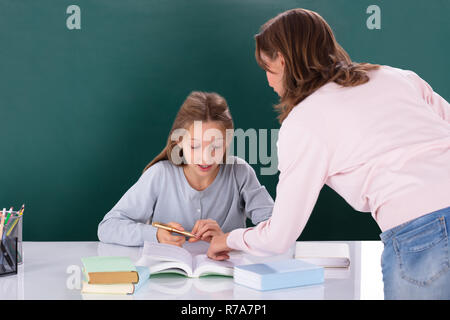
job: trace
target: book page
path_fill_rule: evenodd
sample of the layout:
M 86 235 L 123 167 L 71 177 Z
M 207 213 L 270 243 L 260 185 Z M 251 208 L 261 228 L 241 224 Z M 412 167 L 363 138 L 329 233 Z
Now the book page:
M 218 261 L 208 258 L 206 254 L 201 254 L 203 255 L 198 255 L 194 257 L 194 276 L 197 277 L 204 275 L 210 275 L 217 274 L 215 275 L 233 276 L 233 273 L 235 262 L 233 258 L 226 260 L 222 261 Z
M 236 253 L 230 253 L 230 259 L 223 261 L 219 261 L 213 260 L 207 257 L 207 251 L 209 247 L 209 243 L 204 241 L 198 241 L 191 243 L 188 242 L 183 245 L 183 249 L 184 248 L 190 252 L 193 257 L 193 265 L 194 277 L 198 277 L 203 275 L 214 274 L 229 276 L 233 276 L 233 269 L 235 265 L 243 264 L 242 254 Z
M 159 261 L 181 261 L 189 265 L 192 265 L 192 255 L 185 249 L 174 245 L 158 243 L 146 242 L 145 241 L 142 253 L 141 254 Z
M 180 274 L 186 276 L 192 276 L 192 267 L 183 262 L 179 261 L 164 261 L 152 260 L 151 258 L 147 258 L 148 260 L 147 266 L 148 266 L 150 271 L 150 275 L 162 273 L 171 273 Z
M 143 266 L 148 266 L 152 274 L 166 272 L 171 272 L 184 274 L 190 276 L 192 273 L 192 266 L 193 262 L 192 255 L 185 249 L 173 245 L 157 243 L 145 242 L 144 245 L 141 258 L 136 263 L 136 265 Z

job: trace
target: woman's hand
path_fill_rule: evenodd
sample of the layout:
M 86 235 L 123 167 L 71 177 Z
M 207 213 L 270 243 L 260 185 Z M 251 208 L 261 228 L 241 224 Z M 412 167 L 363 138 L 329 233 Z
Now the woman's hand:
M 207 254 L 208 257 L 214 260 L 226 260 L 230 258 L 228 253 L 232 250 L 232 249 L 227 246 L 226 241 L 229 234 L 230 233 L 226 233 L 212 238 Z
M 162 243 L 175 245 L 181 247 L 182 245 L 185 241 L 185 236 L 177 236 L 173 235 L 170 231 L 159 228 L 158 228 L 156 236 L 159 243 Z M 173 222 L 171 222 L 166 225 L 168 225 L 179 230 L 184 231 L 184 229 L 179 223 Z
M 203 240 L 209 242 L 210 242 L 213 237 L 219 236 L 224 234 L 216 221 L 211 219 L 205 219 L 203 220 L 197 220 L 191 232 L 197 236 L 197 238 L 191 238 L 190 237 L 189 242 L 195 242 L 199 240 Z

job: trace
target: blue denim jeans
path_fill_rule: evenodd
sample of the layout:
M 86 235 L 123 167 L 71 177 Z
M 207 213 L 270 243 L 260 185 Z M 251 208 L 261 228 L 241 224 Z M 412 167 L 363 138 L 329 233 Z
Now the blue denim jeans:
M 450 227 L 450 207 L 430 213 L 405 223 L 381 233 L 380 237 L 384 245 L 381 262 L 384 286 L 384 299 L 406 299 L 410 300 L 425 299 L 450 299 L 450 268 L 448 231 Z

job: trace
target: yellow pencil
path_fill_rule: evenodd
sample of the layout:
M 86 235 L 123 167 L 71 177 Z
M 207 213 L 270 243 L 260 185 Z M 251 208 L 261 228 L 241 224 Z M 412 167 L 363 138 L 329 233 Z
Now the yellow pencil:
M 15 226 L 21 218 L 22 215 L 24 210 L 24 205 L 23 205 L 17 216 L 15 221 L 14 222 L 11 226 L 9 230 L 7 231 L 6 236 L 9 236 L 14 228 Z
M 15 226 L 21 218 L 21 216 L 17 216 L 15 220 L 8 231 L 7 230 L 6 236 L 9 236 L 12 231 L 13 230 Z

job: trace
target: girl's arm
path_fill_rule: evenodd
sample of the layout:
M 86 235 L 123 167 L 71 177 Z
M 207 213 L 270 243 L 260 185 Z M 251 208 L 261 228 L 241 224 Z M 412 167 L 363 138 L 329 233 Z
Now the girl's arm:
M 158 162 L 144 172 L 139 179 L 122 197 L 118 202 L 105 216 L 98 226 L 98 237 L 100 241 L 107 243 L 111 243 L 130 246 L 142 246 L 145 241 L 150 241 L 157 242 L 156 234 L 158 229 L 146 223 L 153 217 L 153 211 L 158 195 L 162 172 L 163 168 Z
M 270 218 L 272 214 L 274 203 L 272 198 L 264 186 L 261 185 L 253 168 L 244 160 L 236 158 L 236 163 L 234 166 L 234 171 L 236 179 L 237 180 L 240 193 L 242 208 L 246 215 L 252 222 L 255 225 Z
M 232 230 L 226 237 L 226 246 L 231 249 L 242 250 L 253 255 L 267 255 L 285 252 L 298 238 L 305 226 L 314 207 L 320 192 L 328 176 L 328 170 L 330 155 L 325 143 L 315 134 L 309 130 L 302 130 L 302 126 L 291 122 L 289 126 L 285 126 L 280 130 L 278 144 L 279 168 L 280 174 L 276 192 L 276 198 L 271 218 L 252 228 Z M 215 249 L 210 247 L 210 253 L 216 254 Z

